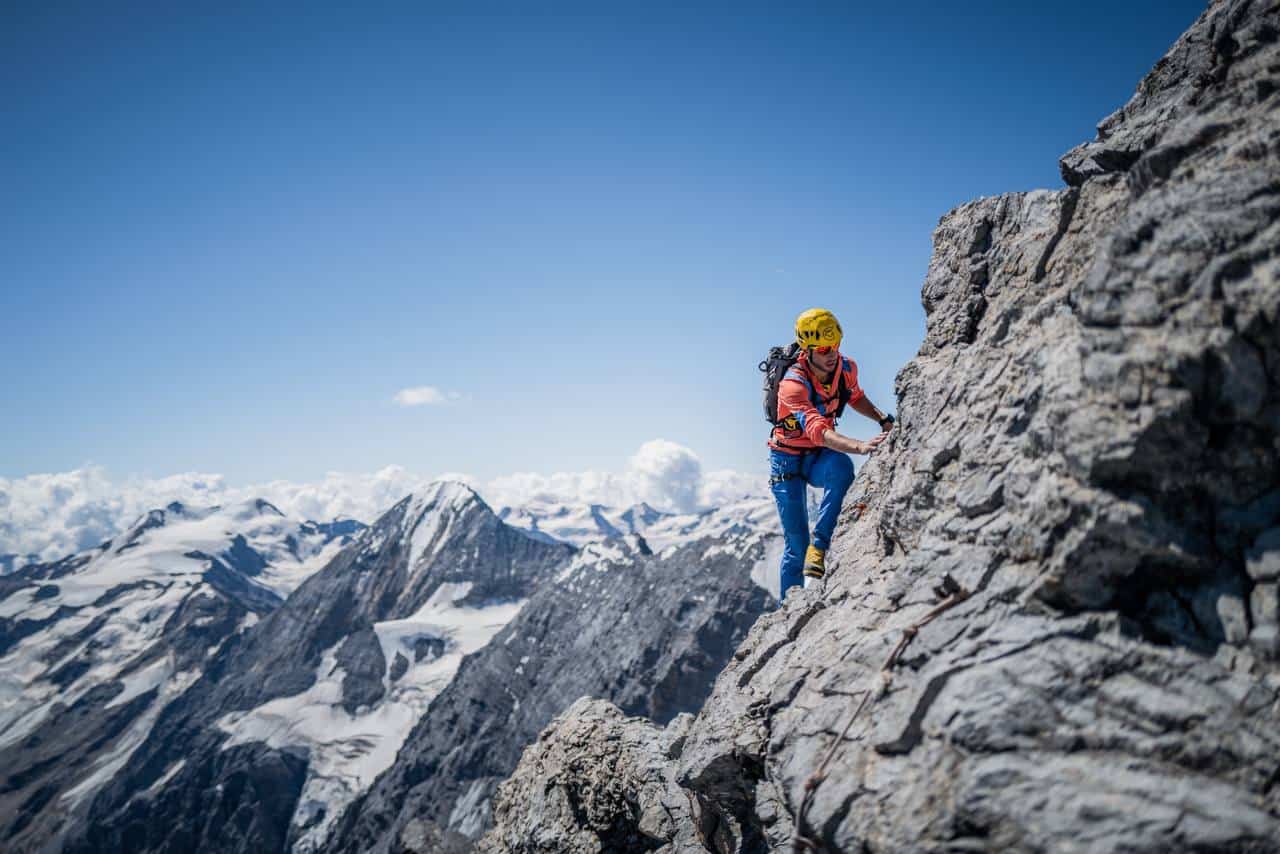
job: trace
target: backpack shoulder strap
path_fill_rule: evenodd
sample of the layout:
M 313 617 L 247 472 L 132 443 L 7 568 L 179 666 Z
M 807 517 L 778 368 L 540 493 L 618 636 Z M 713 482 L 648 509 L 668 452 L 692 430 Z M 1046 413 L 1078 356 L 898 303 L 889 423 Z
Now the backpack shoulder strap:
M 834 414 L 833 419 L 838 419 L 842 414 L 852 395 L 852 390 L 848 385 L 846 381 L 846 374 L 843 356 L 841 359 L 838 382 L 838 405 Z

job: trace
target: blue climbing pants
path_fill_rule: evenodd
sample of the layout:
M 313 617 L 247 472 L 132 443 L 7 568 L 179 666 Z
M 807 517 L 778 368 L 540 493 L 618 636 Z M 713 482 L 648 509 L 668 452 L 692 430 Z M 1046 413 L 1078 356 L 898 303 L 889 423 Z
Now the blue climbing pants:
M 810 541 L 806 495 L 807 485 L 824 490 L 812 539 L 813 546 L 824 551 L 828 549 L 844 497 L 854 478 L 854 464 L 847 454 L 824 447 L 814 452 L 794 455 L 770 449 L 770 484 L 779 512 L 784 535 L 784 546 L 780 569 L 780 597 L 784 600 L 788 590 L 803 583 L 802 569 L 805 553 Z

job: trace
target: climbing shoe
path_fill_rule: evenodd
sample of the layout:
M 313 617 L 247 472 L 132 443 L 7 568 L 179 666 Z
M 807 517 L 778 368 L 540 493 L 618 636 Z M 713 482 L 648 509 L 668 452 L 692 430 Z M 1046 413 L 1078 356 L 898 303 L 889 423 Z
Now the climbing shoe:
M 803 570 L 803 574 L 807 577 L 815 579 L 823 579 L 825 572 L 825 551 L 811 545 L 807 548 Z

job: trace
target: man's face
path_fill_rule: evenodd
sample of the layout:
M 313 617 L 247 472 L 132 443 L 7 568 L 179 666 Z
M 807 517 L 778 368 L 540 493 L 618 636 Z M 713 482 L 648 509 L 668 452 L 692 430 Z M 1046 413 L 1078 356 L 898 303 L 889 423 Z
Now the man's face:
M 809 350 L 809 356 L 811 361 L 816 368 L 823 373 L 829 372 L 834 369 L 839 359 L 838 349 L 835 347 L 811 347 Z

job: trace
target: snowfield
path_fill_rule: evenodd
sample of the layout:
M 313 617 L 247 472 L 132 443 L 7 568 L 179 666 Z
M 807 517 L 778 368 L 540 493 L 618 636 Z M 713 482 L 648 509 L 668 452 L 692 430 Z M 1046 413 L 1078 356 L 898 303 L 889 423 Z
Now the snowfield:
M 90 775 L 61 797 L 72 806 L 92 794 L 119 769 L 145 737 L 162 709 L 198 678 L 203 662 L 229 635 L 256 622 L 255 609 L 272 608 L 341 549 L 344 537 L 332 538 L 321 526 L 289 520 L 267 502 L 255 500 L 223 508 L 189 508 L 176 503 L 147 513 L 117 537 L 98 548 L 53 565 L 32 565 L 5 578 L 8 585 L 24 585 L 0 601 L 0 750 L 15 748 L 61 707 L 70 707 L 104 686 L 115 692 L 100 708 L 106 712 L 152 694 L 143 712 L 95 758 Z M 235 598 L 238 623 L 219 628 L 229 611 L 208 606 L 208 602 Z M 184 609 L 196 614 L 181 632 L 175 618 Z
M 260 740 L 277 749 L 291 747 L 307 749 L 310 760 L 307 777 L 293 820 L 296 853 L 319 849 L 344 807 L 390 766 L 409 732 L 427 710 L 428 705 L 450 681 L 465 656 L 481 648 L 522 609 L 523 600 L 480 608 L 458 607 L 453 602 L 466 596 L 470 585 L 444 585 L 424 607 L 407 619 L 381 622 L 374 625 L 387 665 L 384 697 L 372 706 L 362 706 L 352 715 L 342 707 L 344 670 L 336 664 L 337 644 L 326 652 L 308 691 L 271 701 L 251 711 L 229 714 L 217 723 L 230 736 L 223 749 Z M 398 655 L 409 665 L 395 681 L 390 677 Z M 418 645 L 419 640 L 436 641 L 424 655 Z

